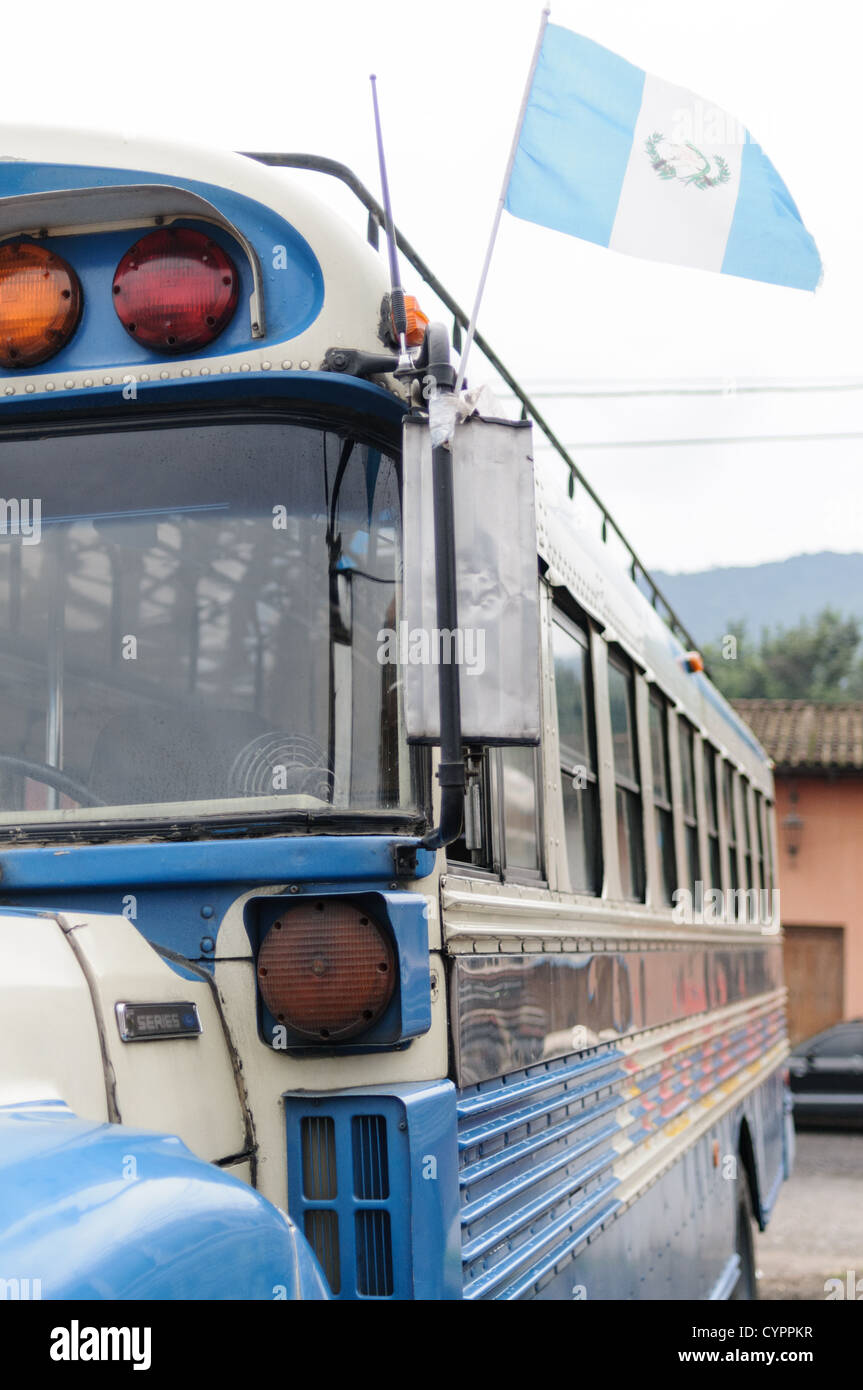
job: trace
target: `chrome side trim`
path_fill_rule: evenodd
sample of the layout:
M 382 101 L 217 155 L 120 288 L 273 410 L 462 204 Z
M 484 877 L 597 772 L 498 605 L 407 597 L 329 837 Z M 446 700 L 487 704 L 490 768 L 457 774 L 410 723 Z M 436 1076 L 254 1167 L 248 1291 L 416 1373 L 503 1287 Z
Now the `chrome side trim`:
M 737 1283 L 741 1269 L 741 1260 L 739 1254 L 734 1253 L 727 1262 L 718 1280 L 708 1297 L 708 1301 L 728 1301 Z
M 466 1299 L 512 1300 L 538 1293 L 604 1227 L 614 1222 L 706 1136 L 719 1134 L 721 1123 L 760 1087 L 773 1081 L 787 1052 L 781 990 L 756 1002 L 729 1006 L 703 1019 L 657 1029 L 561 1062 L 550 1061 L 464 1090 L 458 1098 L 462 1244 Z M 709 1296 L 726 1298 L 736 1280 L 737 1268 L 729 1261 Z
M 464 1087 L 650 1030 L 699 1017 L 708 1025 L 716 1011 L 738 1004 L 751 1004 L 773 996 L 782 1001 L 780 953 L 766 946 L 729 944 L 723 949 L 715 947 L 659 946 L 651 950 L 458 954 L 451 959 L 449 996 L 457 1085 Z

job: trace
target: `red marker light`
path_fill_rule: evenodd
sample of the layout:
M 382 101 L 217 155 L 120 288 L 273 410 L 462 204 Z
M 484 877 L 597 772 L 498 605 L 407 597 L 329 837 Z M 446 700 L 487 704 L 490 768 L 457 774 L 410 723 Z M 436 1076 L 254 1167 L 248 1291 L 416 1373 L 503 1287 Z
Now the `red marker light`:
M 230 322 L 238 300 L 239 278 L 232 260 L 218 244 L 200 231 L 184 228 L 167 228 L 147 234 L 126 253 L 116 269 L 113 285 L 114 307 L 125 329 L 139 344 L 159 353 L 172 354 L 194 351 L 212 342 Z
M 29 242 L 11 242 L 0 246 L 0 363 L 7 369 L 25 368 L 36 365 L 55 355 L 73 336 L 80 317 L 82 302 L 81 286 L 76 274 L 66 262 L 45 247 Z

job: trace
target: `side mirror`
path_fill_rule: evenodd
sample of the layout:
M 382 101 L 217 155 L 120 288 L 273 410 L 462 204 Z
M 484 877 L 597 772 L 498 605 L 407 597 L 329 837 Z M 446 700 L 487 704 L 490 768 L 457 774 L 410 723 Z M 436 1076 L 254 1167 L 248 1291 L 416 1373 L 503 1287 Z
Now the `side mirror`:
M 458 626 L 455 632 L 440 630 L 437 620 L 436 577 L 442 558 L 436 554 L 432 478 L 432 447 L 428 420 L 417 416 L 406 417 L 403 428 L 404 610 L 397 632 L 398 659 L 404 673 L 407 738 L 413 742 L 440 743 L 439 670 L 440 662 L 458 665 L 462 742 L 486 744 L 536 744 L 541 736 L 537 549 L 531 424 L 487 419 L 475 415 L 456 425 L 451 444 Z

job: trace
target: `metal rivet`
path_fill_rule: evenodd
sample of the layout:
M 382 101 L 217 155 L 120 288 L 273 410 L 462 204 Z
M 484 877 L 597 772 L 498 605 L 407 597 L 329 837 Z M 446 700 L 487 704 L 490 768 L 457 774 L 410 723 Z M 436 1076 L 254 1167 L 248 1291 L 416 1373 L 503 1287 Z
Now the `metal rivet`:
M 268 361 L 263 361 L 261 364 L 261 370 L 271 370 L 271 363 Z
M 35 386 L 29 382 L 25 387 L 25 391 L 28 393 L 33 393 L 35 390 Z
M 7 386 L 5 389 L 5 395 L 14 395 L 16 389 L 12 386 Z
M 242 363 L 241 370 L 246 372 L 251 370 L 250 363 Z
M 200 369 L 200 376 L 208 376 L 210 373 L 210 368 L 205 366 Z
M 168 370 L 164 369 L 160 372 L 160 379 L 165 380 L 169 378 L 169 374 Z
M 300 892 L 299 885 L 295 884 L 291 884 L 289 891 L 293 894 Z
M 287 359 L 282 361 L 282 369 L 287 370 L 292 370 L 292 360 Z
M 85 387 L 93 387 L 93 382 L 92 378 L 84 378 L 83 385 Z
M 214 908 L 210 905 L 205 905 L 201 907 L 201 916 L 206 919 L 212 918 L 214 914 Z
M 143 372 L 145 373 L 141 373 L 140 380 L 144 382 L 149 381 L 150 377 L 149 373 Z
M 55 384 L 52 382 L 48 382 L 45 387 L 46 391 L 53 391 L 55 388 Z
M 73 389 L 75 385 L 74 379 L 67 379 L 64 384 L 65 389 Z
M 113 384 L 113 378 L 109 375 L 103 376 L 103 384 L 108 385 Z
M 203 953 L 212 953 L 215 948 L 215 943 L 212 937 L 206 936 L 201 939 L 200 948 Z
M 307 360 L 303 360 L 300 364 L 301 369 L 306 370 L 310 368 L 310 362 Z
M 220 371 L 224 374 L 229 374 L 232 369 L 230 365 L 223 365 Z
M 181 374 L 183 377 L 187 377 L 191 376 L 191 369 L 187 367 L 182 369 Z

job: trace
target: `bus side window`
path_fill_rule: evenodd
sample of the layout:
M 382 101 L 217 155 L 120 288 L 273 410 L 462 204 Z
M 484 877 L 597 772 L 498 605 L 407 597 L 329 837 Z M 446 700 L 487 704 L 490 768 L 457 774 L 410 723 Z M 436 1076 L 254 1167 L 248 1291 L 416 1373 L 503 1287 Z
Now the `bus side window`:
M 707 814 L 707 826 L 710 881 L 708 887 L 718 890 L 722 889 L 720 850 L 717 805 L 716 751 L 706 741 L 703 746 L 704 762 L 704 785 Z
M 634 683 L 632 671 L 616 657 L 610 657 L 608 671 L 615 785 L 619 868 L 623 897 L 638 901 L 644 901 L 645 879 L 641 794 L 635 728 Z
M 729 885 L 732 892 L 736 892 L 740 888 L 738 866 L 738 819 L 735 798 L 735 773 L 730 763 L 723 761 L 724 793 L 724 810 L 729 862 Z
M 456 872 L 477 871 L 484 875 L 537 879 L 541 876 L 539 779 L 537 774 L 538 750 L 534 747 L 515 746 L 503 748 L 483 746 L 469 749 L 469 765 L 472 775 L 465 799 L 465 812 L 461 836 L 447 848 L 448 866 Z
M 520 874 L 539 875 L 541 869 L 537 761 L 537 748 L 513 746 L 502 748 L 499 752 L 502 785 L 505 869 L 505 876 L 511 876 L 511 871 Z
M 755 808 L 756 843 L 755 848 L 756 870 L 756 887 L 762 891 L 767 887 L 766 878 L 766 866 L 764 844 L 763 817 L 764 812 L 763 803 L 763 796 L 761 792 L 754 792 Z
M 448 868 L 458 868 L 465 866 L 487 873 L 495 872 L 494 839 L 492 818 L 496 795 L 494 762 L 498 751 L 487 747 L 470 747 L 467 763 L 471 773 L 468 791 L 465 797 L 465 809 L 461 834 L 446 850 Z
M 576 892 L 598 896 L 602 878 L 598 779 L 587 636 L 574 625 L 564 625 L 555 619 L 552 630 L 566 849 L 571 889 Z
M 659 694 L 651 693 L 649 704 L 649 717 L 655 822 L 664 899 L 670 905 L 674 900 L 673 895 L 677 885 L 672 802 L 668 746 L 668 711 L 666 702 Z
M 685 876 L 694 899 L 696 882 L 701 878 L 695 777 L 694 728 L 681 717 L 678 724 L 683 798 L 683 813 L 688 864 Z
M 750 817 L 752 792 L 748 779 L 741 775 L 740 782 L 742 805 L 742 839 L 744 852 L 745 874 L 744 887 L 747 891 L 751 889 L 757 889 L 758 885 L 754 876 L 754 862 L 752 842 Z
M 764 805 L 764 813 L 766 837 L 765 846 L 765 867 L 766 885 L 769 891 L 774 891 L 776 886 L 775 877 L 775 868 L 773 852 L 774 842 L 774 828 L 773 824 L 774 810 L 774 804 L 765 798 Z

